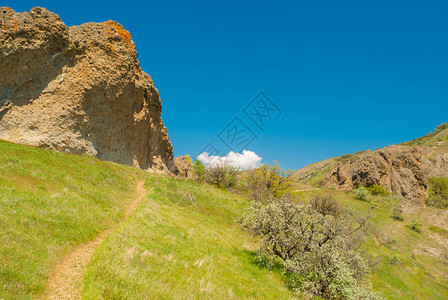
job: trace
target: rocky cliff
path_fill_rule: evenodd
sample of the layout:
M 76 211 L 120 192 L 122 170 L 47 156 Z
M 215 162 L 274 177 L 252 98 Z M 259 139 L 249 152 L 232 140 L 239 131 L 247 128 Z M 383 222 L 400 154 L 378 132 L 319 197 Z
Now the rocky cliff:
M 101 23 L 89 23 L 78 26 L 67 27 L 58 16 L 44 8 L 34 8 L 29 12 L 18 13 L 9 8 L 2 7 L 0 14 L 0 139 L 71 153 L 91 155 L 103 159 L 147 169 L 176 172 L 173 156 L 173 149 L 161 118 L 161 100 L 150 76 L 141 70 L 136 50 L 130 34 L 119 24 L 113 21 Z
M 385 187 L 389 192 L 401 195 L 408 199 L 423 199 L 428 192 L 428 179 L 432 176 L 448 176 L 448 129 L 443 129 L 417 140 L 420 144 L 408 142 L 404 145 L 394 145 L 373 151 L 369 150 L 350 155 L 330 159 L 310 165 L 296 172 L 295 175 L 300 181 L 309 182 L 329 188 L 333 187 L 345 191 L 350 191 L 359 186 L 365 186 L 380 185 Z

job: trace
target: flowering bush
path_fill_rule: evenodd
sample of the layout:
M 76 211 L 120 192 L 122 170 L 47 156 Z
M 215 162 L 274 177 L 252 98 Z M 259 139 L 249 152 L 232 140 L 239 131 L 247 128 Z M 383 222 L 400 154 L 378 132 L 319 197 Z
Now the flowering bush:
M 365 279 L 369 272 L 369 266 L 357 251 L 364 237 L 368 221 L 366 217 L 355 221 L 353 216 L 349 216 L 348 212 L 338 212 L 337 216 L 330 214 L 323 215 L 317 210 L 308 205 L 301 205 L 284 197 L 279 199 L 265 203 L 254 201 L 249 214 L 243 216 L 240 223 L 249 231 L 260 240 L 261 246 L 260 252 L 265 257 L 273 259 L 279 259 L 289 276 L 291 285 L 294 289 L 329 299 L 369 299 L 378 297 L 367 287 Z

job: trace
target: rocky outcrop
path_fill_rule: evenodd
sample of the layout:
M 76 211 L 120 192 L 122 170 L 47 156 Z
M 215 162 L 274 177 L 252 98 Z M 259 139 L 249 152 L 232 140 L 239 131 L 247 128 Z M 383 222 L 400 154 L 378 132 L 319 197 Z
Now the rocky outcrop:
M 78 26 L 67 27 L 57 15 L 44 8 L 34 8 L 29 12 L 18 13 L 9 8 L 0 8 L 0 139 L 71 153 L 92 155 L 102 159 L 149 169 L 172 172 L 177 172 L 173 158 L 173 149 L 161 118 L 161 100 L 150 76 L 141 70 L 134 44 L 129 33 L 119 24 L 113 21 L 102 23 L 89 23 Z
M 345 163 L 338 162 L 325 177 L 325 187 L 331 187 L 332 186 L 345 191 L 350 191 L 359 186 L 365 186 L 380 185 L 386 187 L 389 192 L 401 195 L 408 199 L 421 198 L 427 194 L 428 184 L 428 178 L 431 176 L 444 176 L 448 175 L 448 157 L 446 154 L 430 152 L 427 147 L 412 147 L 399 145 L 395 145 L 373 151 L 368 150 Z
M 175 163 L 176 166 L 178 170 L 178 174 L 181 176 L 189 178 L 192 177 L 193 173 L 193 161 L 189 155 L 188 154 L 186 155 L 177 157 L 174 159 Z

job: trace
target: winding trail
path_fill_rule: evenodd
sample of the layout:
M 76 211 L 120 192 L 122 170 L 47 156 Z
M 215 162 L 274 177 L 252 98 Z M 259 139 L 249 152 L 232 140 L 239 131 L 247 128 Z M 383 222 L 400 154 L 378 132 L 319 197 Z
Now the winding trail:
M 46 286 L 43 295 L 40 299 L 81 299 L 82 293 L 82 282 L 83 276 L 96 249 L 103 241 L 103 240 L 134 213 L 137 207 L 147 192 L 144 186 L 144 180 L 137 183 L 137 197 L 132 200 L 125 208 L 125 218 L 111 228 L 106 230 L 101 233 L 93 240 L 79 246 L 59 263 L 54 268 Z

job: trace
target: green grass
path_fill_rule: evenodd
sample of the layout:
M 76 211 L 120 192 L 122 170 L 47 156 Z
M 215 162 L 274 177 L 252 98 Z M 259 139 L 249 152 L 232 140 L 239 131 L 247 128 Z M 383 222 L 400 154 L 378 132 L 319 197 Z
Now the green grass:
M 432 147 L 438 142 L 448 139 L 448 130 L 447 125 L 448 124 L 444 123 L 440 125 L 439 125 L 435 130 L 422 137 L 409 141 L 403 143 L 403 145 L 411 146 L 420 145 L 425 145 L 431 147 Z
M 0 141 L 0 299 L 31 299 L 41 294 L 52 268 L 77 246 L 93 239 L 102 231 L 113 226 L 123 219 L 125 205 L 136 196 L 135 185 L 138 180 L 145 180 L 148 193 L 132 216 L 113 231 L 97 249 L 85 275 L 83 295 L 85 299 L 206 298 L 245 298 L 288 299 L 294 297 L 293 292 L 287 289 L 284 277 L 278 269 L 267 269 L 258 265 L 255 254 L 257 246 L 235 221 L 248 208 L 248 200 L 225 191 L 190 181 L 151 174 L 134 168 L 101 161 L 90 157 L 65 154 Z M 447 277 L 448 261 L 437 254 L 440 248 L 438 240 L 448 238 L 448 229 L 441 223 L 430 223 L 435 219 L 443 220 L 443 211 L 432 208 L 418 208 L 404 213 L 404 222 L 394 220 L 389 216 L 397 201 L 384 196 L 379 201 L 372 220 L 382 237 L 370 235 L 363 250 L 370 255 L 384 259 L 370 277 L 374 290 L 388 299 L 448 299 Z M 323 189 L 297 192 L 305 202 L 318 193 L 331 195 L 356 214 L 367 215 L 371 204 L 356 199 L 352 194 Z M 406 227 L 413 219 L 422 223 L 422 231 L 418 233 Z M 392 246 L 384 242 L 387 237 L 396 241 Z
M 206 299 L 245 298 L 288 299 L 294 295 L 287 289 L 279 273 L 257 266 L 253 250 L 253 241 L 243 232 L 235 221 L 247 207 L 248 201 L 228 192 L 219 190 L 213 187 L 189 181 L 158 176 L 153 176 L 145 183 L 150 192 L 136 213 L 118 230 L 105 241 L 97 252 L 85 276 L 84 298 L 89 299 L 109 298 L 164 299 Z
M 448 230 L 444 229 L 445 228 L 441 228 L 437 226 L 429 226 L 428 228 L 429 230 L 442 236 L 448 238 Z
M 379 233 L 380 242 L 372 233 L 367 239 L 363 250 L 370 256 L 374 258 L 380 258 L 383 262 L 376 266 L 372 274 L 371 279 L 374 290 L 387 299 L 448 299 L 448 287 L 447 283 L 448 261 L 441 257 L 434 257 L 427 249 L 441 249 L 444 247 L 430 237 L 427 230 L 443 235 L 448 234 L 447 230 L 432 225 L 424 221 L 432 218 L 423 218 L 422 215 L 427 214 L 434 216 L 443 212 L 432 208 L 421 208 L 411 213 L 404 213 L 405 222 L 395 220 L 390 217 L 393 208 L 398 204 L 396 199 L 392 199 L 388 197 L 378 197 L 378 209 L 373 211 L 372 220 L 375 231 Z M 359 215 L 368 215 L 370 208 L 370 203 L 358 200 L 353 194 L 328 190 L 300 192 L 303 201 L 307 201 L 317 194 L 324 194 L 331 195 L 347 208 Z M 414 232 L 407 225 L 413 220 L 417 220 L 423 224 L 421 233 Z M 388 238 L 397 241 L 392 247 L 387 246 L 385 242 Z M 394 256 L 399 260 L 396 264 L 391 264 L 387 259 Z
M 100 161 L 89 157 L 64 154 L 28 146 L 18 145 L 0 141 L 0 292 L 0 298 L 13 299 L 30 298 L 41 293 L 52 267 L 77 245 L 93 239 L 97 234 L 120 220 L 123 216 L 123 205 L 134 195 L 134 185 L 137 177 L 141 177 L 144 172 L 128 167 Z

